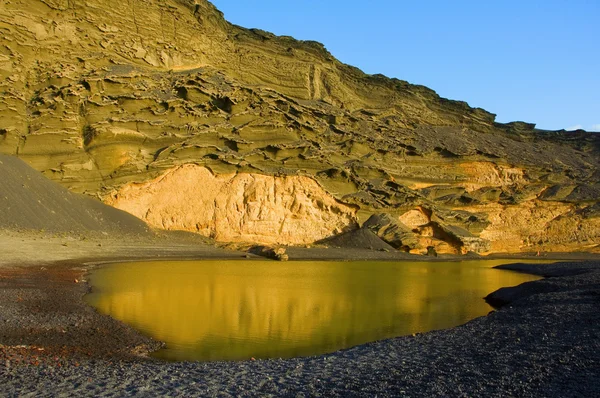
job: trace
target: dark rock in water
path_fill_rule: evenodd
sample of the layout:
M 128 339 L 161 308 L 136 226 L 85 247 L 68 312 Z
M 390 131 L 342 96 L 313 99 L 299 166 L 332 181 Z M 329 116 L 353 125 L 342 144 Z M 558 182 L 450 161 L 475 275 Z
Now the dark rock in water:
M 486 302 L 495 308 L 499 308 L 512 303 L 516 301 L 536 294 L 547 293 L 551 293 L 560 290 L 560 287 L 551 283 L 544 283 L 544 281 L 538 281 L 536 282 L 527 282 L 517 286 L 501 288 L 490 294 L 485 297 Z

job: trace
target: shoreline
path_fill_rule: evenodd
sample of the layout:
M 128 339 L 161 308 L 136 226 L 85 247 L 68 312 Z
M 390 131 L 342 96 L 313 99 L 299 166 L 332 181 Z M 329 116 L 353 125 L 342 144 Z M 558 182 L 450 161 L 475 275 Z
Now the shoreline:
M 154 259 L 245 259 L 249 258 L 264 259 L 269 258 L 244 251 L 239 251 L 216 245 L 197 235 L 186 233 L 163 233 L 152 236 L 126 235 L 115 237 L 99 235 L 76 236 L 65 234 L 30 231 L 25 232 L 0 230 L 0 269 L 18 267 L 41 266 L 64 262 L 92 263 L 138 261 Z M 398 251 L 394 252 L 377 251 L 366 249 L 323 247 L 287 247 L 286 252 L 290 260 L 357 261 L 430 261 L 509 260 L 592 261 L 600 259 L 600 254 L 592 252 L 546 252 L 537 257 L 536 252 L 496 253 L 485 255 L 470 254 L 464 255 L 446 255 L 432 256 L 411 254 Z
M 313 395 L 342 396 L 354 395 L 405 396 L 524 395 L 566 396 L 580 394 L 590 396 L 600 394 L 600 334 L 596 326 L 600 320 L 600 258 L 596 255 L 581 255 L 586 259 L 548 264 L 518 264 L 518 258 L 505 258 L 511 264 L 500 267 L 547 277 L 541 280 L 489 293 L 505 300 L 499 310 L 454 328 L 378 341 L 315 357 L 234 362 L 165 362 L 146 357 L 148 353 L 162 347 L 160 343 L 107 316 L 99 314 L 82 301 L 89 288 L 84 275 L 92 269 L 113 262 L 190 257 L 190 253 L 206 259 L 228 258 L 252 261 L 244 253 L 187 243 L 165 251 L 160 245 L 122 244 L 111 249 L 106 243 L 104 256 L 91 255 L 81 259 L 60 259 L 53 262 L 38 263 L 26 257 L 10 265 L 0 261 L 0 338 L 0 380 L 8 397 L 43 391 L 50 395 L 64 394 L 117 396 L 170 394 L 177 395 Z M 494 257 L 462 257 L 455 260 L 498 260 Z M 522 256 L 529 260 L 561 260 L 548 257 Z M 387 253 L 374 252 L 377 260 L 386 260 Z M 306 259 L 291 251 L 290 260 Z M 328 258 L 316 258 L 330 262 L 335 254 L 334 250 Z M 54 251 L 65 248 L 53 243 Z M 435 261 L 450 261 L 446 257 Z M 424 261 L 435 260 L 425 256 Z

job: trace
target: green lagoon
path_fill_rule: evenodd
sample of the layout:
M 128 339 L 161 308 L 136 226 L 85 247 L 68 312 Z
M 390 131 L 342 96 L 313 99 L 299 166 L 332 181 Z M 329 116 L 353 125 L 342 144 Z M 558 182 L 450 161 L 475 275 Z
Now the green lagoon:
M 511 261 L 499 260 L 451 262 L 339 262 L 301 261 L 280 262 L 245 260 L 228 261 L 173 261 L 139 262 L 113 264 L 93 271 L 90 276 L 92 291 L 85 300 L 98 310 L 130 325 L 143 333 L 166 343 L 166 347 L 153 355 L 159 358 L 175 361 L 196 360 L 204 361 L 294 357 L 323 354 L 377 340 L 456 326 L 488 313 L 493 309 L 482 298 L 499 288 L 539 279 L 535 276 L 491 268 Z

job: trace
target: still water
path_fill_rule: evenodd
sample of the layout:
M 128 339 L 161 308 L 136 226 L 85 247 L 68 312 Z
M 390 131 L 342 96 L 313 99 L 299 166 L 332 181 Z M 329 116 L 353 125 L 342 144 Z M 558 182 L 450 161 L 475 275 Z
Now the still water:
M 93 288 L 86 301 L 100 311 L 124 322 L 144 333 L 166 343 L 166 347 L 153 355 L 166 360 L 233 360 L 303 356 L 327 353 L 376 340 L 459 325 L 493 310 L 482 298 L 499 287 L 512 286 L 539 278 L 534 276 L 490 268 L 508 261 L 418 262 L 289 262 L 228 260 L 224 261 L 169 261 L 114 264 L 91 272 L 90 279 Z

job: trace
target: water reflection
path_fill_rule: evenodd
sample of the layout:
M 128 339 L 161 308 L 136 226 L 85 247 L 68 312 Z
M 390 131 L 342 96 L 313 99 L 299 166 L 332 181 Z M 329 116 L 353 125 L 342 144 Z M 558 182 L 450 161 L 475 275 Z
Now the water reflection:
M 157 353 L 158 357 L 171 360 L 231 360 L 255 358 L 304 356 L 329 352 L 380 339 L 459 325 L 475 317 L 487 314 L 492 309 L 481 298 L 500 287 L 514 285 L 537 278 L 529 275 L 491 269 L 502 261 L 446 263 L 404 262 L 291 262 L 283 263 L 268 261 L 165 261 L 116 264 L 94 271 L 91 277 L 94 292 L 86 297 L 87 301 L 101 312 L 122 320 L 154 338 L 167 343 L 167 347 Z

